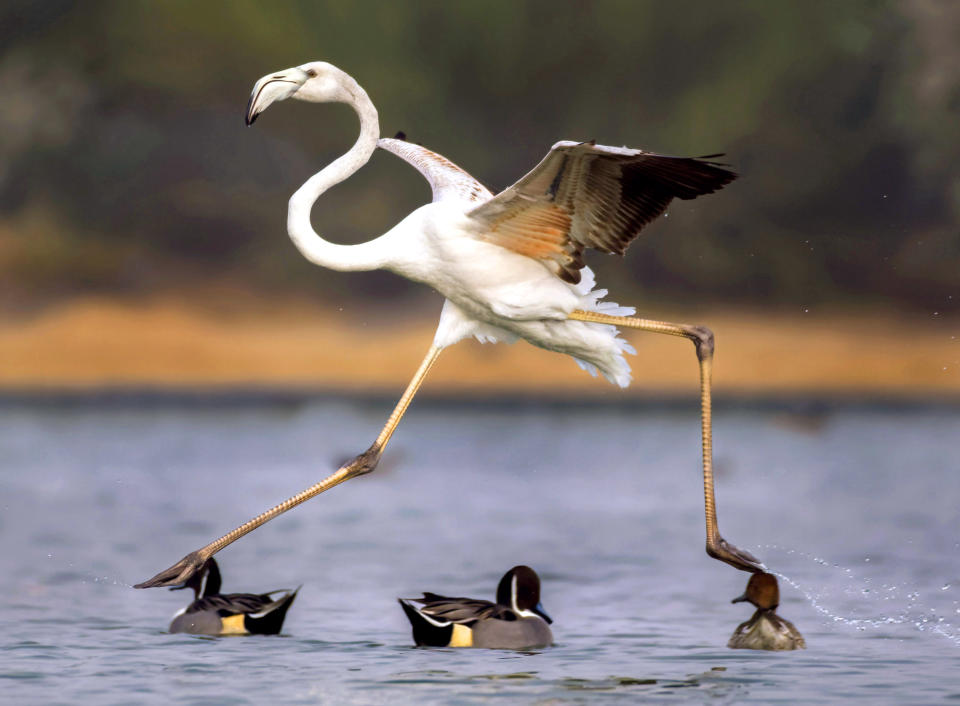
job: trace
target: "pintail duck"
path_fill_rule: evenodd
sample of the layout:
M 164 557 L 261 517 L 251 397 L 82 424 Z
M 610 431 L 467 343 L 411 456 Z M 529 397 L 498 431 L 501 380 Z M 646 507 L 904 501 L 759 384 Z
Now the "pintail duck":
M 737 627 L 728 643 L 728 647 L 738 649 L 773 650 L 785 650 L 806 649 L 805 640 L 793 624 L 775 613 L 779 603 L 779 592 L 777 578 L 769 573 L 754 573 L 749 580 L 744 594 L 732 600 L 733 603 L 746 601 L 752 603 L 757 609 L 751 618 Z
M 195 600 L 176 614 L 168 628 L 171 633 L 186 633 L 210 635 L 279 634 L 285 616 L 299 589 L 291 591 L 282 589 L 264 594 L 236 593 L 220 595 L 221 575 L 216 561 L 210 557 L 199 571 L 190 577 L 183 585 L 174 587 L 169 590 L 193 589 Z M 283 593 L 277 600 L 272 597 L 277 593 Z
M 471 647 L 517 649 L 548 646 L 554 641 L 549 625 L 552 621 L 540 603 L 540 580 L 534 570 L 526 566 L 516 566 L 508 571 L 499 582 L 496 603 L 484 600 L 446 597 L 426 592 L 419 599 L 398 599 L 412 625 L 414 642 L 420 646 Z

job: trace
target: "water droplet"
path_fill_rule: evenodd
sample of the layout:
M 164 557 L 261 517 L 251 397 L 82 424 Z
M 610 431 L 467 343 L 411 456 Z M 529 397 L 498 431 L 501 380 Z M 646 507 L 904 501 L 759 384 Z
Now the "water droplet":
M 867 556 L 864 560 L 864 562 L 869 562 L 870 560 L 869 556 L 868 558 Z
M 941 587 L 941 590 L 948 590 L 951 586 L 951 584 L 947 583 Z

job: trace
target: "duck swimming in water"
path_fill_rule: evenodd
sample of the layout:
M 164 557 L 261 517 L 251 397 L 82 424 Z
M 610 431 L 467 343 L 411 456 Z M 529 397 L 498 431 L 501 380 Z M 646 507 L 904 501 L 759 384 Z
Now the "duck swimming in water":
M 738 626 L 728 642 L 728 648 L 741 649 L 772 650 L 770 651 L 804 649 L 806 645 L 803 637 L 792 623 L 780 617 L 775 612 L 779 604 L 779 589 L 776 577 L 768 573 L 760 572 L 752 575 L 748 582 L 745 593 L 731 601 L 733 603 L 746 601 L 752 603 L 757 609 L 751 618 Z
M 414 640 L 418 646 L 471 647 L 518 649 L 549 646 L 554 641 L 549 625 L 552 621 L 540 603 L 540 580 L 535 571 L 528 566 L 515 566 L 505 574 L 498 585 L 496 603 L 484 600 L 465 598 L 450 598 L 427 592 L 420 599 L 398 599 L 412 625 Z
M 292 591 L 282 589 L 263 594 L 238 593 L 220 594 L 222 578 L 216 561 L 210 557 L 199 571 L 182 584 L 169 590 L 193 589 L 195 600 L 176 614 L 168 628 L 171 633 L 184 633 L 213 635 L 279 634 L 287 611 L 295 598 L 299 588 Z M 283 593 L 277 600 L 272 597 L 277 593 Z

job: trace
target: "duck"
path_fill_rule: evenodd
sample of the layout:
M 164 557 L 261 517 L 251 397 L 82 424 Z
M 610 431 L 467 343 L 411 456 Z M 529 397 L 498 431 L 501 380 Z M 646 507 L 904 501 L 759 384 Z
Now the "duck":
M 262 594 L 242 593 L 220 594 L 222 579 L 217 562 L 209 557 L 200 570 L 179 586 L 173 587 L 169 590 L 193 589 L 194 601 L 175 614 L 169 628 L 169 633 L 185 633 L 217 636 L 259 634 L 279 634 L 287 612 L 294 600 L 300 587 L 294 590 L 281 589 Z M 283 594 L 278 598 L 273 597 L 278 593 Z
M 454 647 L 470 647 L 500 649 L 517 649 L 546 647 L 552 644 L 551 619 L 540 603 L 540 579 L 533 569 L 523 564 L 512 568 L 503 576 L 498 585 L 495 603 L 486 600 L 465 598 L 451 598 L 425 591 L 422 598 L 398 600 L 411 624 L 415 643 L 419 646 Z
M 805 649 L 806 645 L 804 638 L 792 623 L 776 614 L 776 610 L 779 604 L 779 589 L 776 577 L 769 573 L 757 572 L 750 577 L 744 594 L 732 600 L 731 603 L 748 602 L 754 605 L 757 609 L 751 618 L 737 626 L 728 643 L 728 648 L 741 649 L 767 650 L 771 651 Z

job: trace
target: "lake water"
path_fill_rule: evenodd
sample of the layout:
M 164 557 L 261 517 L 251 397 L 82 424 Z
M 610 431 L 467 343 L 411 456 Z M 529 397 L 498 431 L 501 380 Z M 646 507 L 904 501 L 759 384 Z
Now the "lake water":
M 953 406 L 887 410 L 848 406 L 797 415 L 771 407 L 718 409 L 716 433 L 720 527 L 727 539 L 752 551 L 783 577 L 781 613 L 806 636 L 808 650 L 789 653 L 738 652 L 724 647 L 731 632 L 753 609 L 729 601 L 742 592 L 747 576 L 705 555 L 697 411 L 692 407 L 415 403 L 375 473 L 337 488 L 263 527 L 219 554 L 225 590 L 262 591 L 304 584 L 280 637 L 207 638 L 166 634 L 170 618 L 187 600 L 185 593 L 130 588 L 228 529 L 311 483 L 369 444 L 391 407 L 388 400 L 315 399 L 304 403 L 152 403 L 134 398 L 114 404 L 9 402 L 0 409 L 0 596 L 0 689 L 5 703 L 307 703 L 340 704 L 505 703 L 764 702 L 938 702 L 960 698 L 960 410 Z M 492 598 L 499 576 L 516 563 L 528 563 L 542 575 L 544 606 L 554 619 L 555 647 L 529 652 L 415 648 L 396 598 L 432 591 Z

